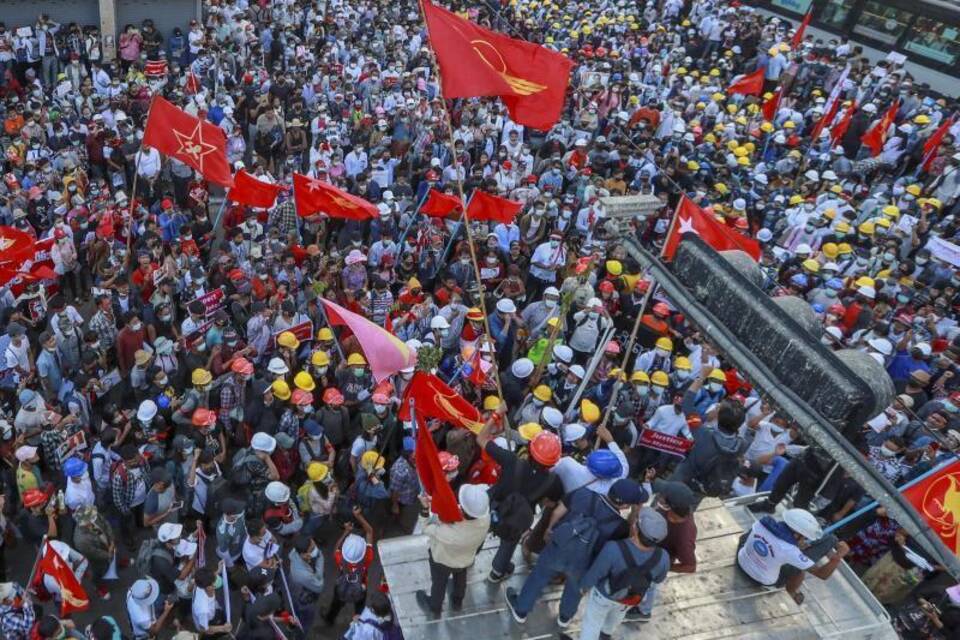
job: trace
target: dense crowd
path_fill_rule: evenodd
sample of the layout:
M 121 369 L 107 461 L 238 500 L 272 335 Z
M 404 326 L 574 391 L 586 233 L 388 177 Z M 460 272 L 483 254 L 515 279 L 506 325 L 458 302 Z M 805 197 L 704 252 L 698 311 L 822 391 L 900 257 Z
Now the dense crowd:
M 960 634 L 960 597 L 945 592 L 954 583 L 881 508 L 839 538 L 822 530 L 872 501 L 843 471 L 824 484 L 829 468 L 791 418 L 771 405 L 641 272 L 603 206 L 607 196 L 655 195 L 663 207 L 630 231 L 644 246 L 662 247 L 681 196 L 760 245 L 764 291 L 803 297 L 816 313 L 824 346 L 864 350 L 885 367 L 899 395 L 854 444 L 896 486 L 918 477 L 960 451 L 960 333 L 958 324 L 960 172 L 956 102 L 917 82 L 895 62 L 871 62 L 847 39 L 806 36 L 790 47 L 796 23 L 724 1 L 454 3 L 452 8 L 480 24 L 565 54 L 576 62 L 561 121 L 547 132 L 519 126 L 497 98 L 443 100 L 420 10 L 415 3 L 204 0 L 201 20 L 163 34 L 148 20 L 118 33 L 116 60 L 106 60 L 98 29 L 41 16 L 34 25 L 0 25 L 0 102 L 4 156 L 0 224 L 28 233 L 38 243 L 28 262 L 11 269 L 0 250 L 0 507 L 0 636 L 8 640 L 304 636 L 386 640 L 401 636 L 377 568 L 376 540 L 417 531 L 429 537 L 431 589 L 416 596 L 428 615 L 446 616 L 463 606 L 467 571 L 488 534 L 500 540 L 488 581 L 501 583 L 526 563 L 533 567 L 520 589 L 504 589 L 510 614 L 521 625 L 549 584 L 564 577 L 557 624 L 564 629 L 582 608 L 580 639 L 610 638 L 623 620 L 643 622 L 655 615 L 656 593 L 669 573 L 697 571 L 695 510 L 702 500 L 771 492 L 750 507 L 763 517 L 741 539 L 737 568 L 758 585 L 782 586 L 801 604 L 804 574 L 826 579 L 844 559 L 892 612 L 904 637 L 947 638 Z M 223 129 L 232 168 L 283 188 L 275 205 L 263 210 L 226 201 L 190 167 L 140 143 L 150 100 L 156 94 Z M 427 423 L 463 519 L 439 522 L 417 480 L 414 425 L 398 411 L 415 369 L 434 372 L 481 412 L 476 433 L 436 420 Z M 355 335 L 329 323 L 320 299 L 329 299 L 389 330 L 418 353 L 418 363 L 378 382 Z M 523 204 L 511 223 L 470 222 L 475 260 L 462 221 L 417 215 L 431 188 L 452 196 L 482 190 Z M 330 182 L 377 205 L 379 216 L 367 223 L 320 215 L 298 216 L 291 186 L 293 172 Z M 52 548 L 95 603 L 89 613 L 62 615 L 74 599 L 43 563 L 8 571 L 14 555 L 44 557 Z M 763 68 L 762 95 L 728 94 L 732 81 Z M 895 102 L 898 107 L 876 150 L 862 141 Z M 99 616 L 97 601 L 122 598 L 127 616 Z M 644 432 L 661 434 L 681 449 L 652 448 Z

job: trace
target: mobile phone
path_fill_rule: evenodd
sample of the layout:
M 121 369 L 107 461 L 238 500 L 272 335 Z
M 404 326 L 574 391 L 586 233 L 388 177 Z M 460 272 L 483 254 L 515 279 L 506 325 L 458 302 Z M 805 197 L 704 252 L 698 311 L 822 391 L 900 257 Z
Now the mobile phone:
M 170 509 L 172 511 L 180 510 L 183 506 L 183 502 L 182 501 L 178 501 L 171 504 Z

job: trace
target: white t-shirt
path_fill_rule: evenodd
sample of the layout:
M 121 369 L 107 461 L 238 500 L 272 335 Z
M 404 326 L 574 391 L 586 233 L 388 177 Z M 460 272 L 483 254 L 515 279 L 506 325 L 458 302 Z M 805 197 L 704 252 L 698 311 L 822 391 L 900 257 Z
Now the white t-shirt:
M 737 557 L 739 566 L 750 576 L 762 584 L 769 586 L 774 585 L 779 578 L 781 567 L 785 565 L 790 565 L 802 570 L 810 569 L 815 563 L 807 557 L 798 547 L 774 535 L 762 522 L 758 521 L 753 526 L 745 543 L 738 553 Z
M 135 601 L 128 596 L 127 599 L 127 609 L 135 639 L 147 638 L 149 630 L 155 621 L 155 616 L 153 612 L 152 607 L 143 605 Z
M 244 543 L 242 549 L 242 556 L 247 566 L 248 570 L 260 565 L 264 560 L 277 555 L 279 549 L 270 532 L 265 532 L 264 538 L 260 540 L 259 544 L 254 544 L 248 537 Z
M 783 428 L 771 422 L 763 421 L 759 423 L 753 440 L 745 455 L 746 459 L 752 463 L 755 463 L 758 457 L 768 454 L 775 450 L 776 446 L 780 444 L 789 445 L 792 441 L 789 429 Z M 768 463 L 763 466 L 763 471 L 769 473 L 772 469 L 772 464 Z
M 192 615 L 195 626 L 198 630 L 203 631 L 207 630 L 216 615 L 217 605 L 216 597 L 210 597 L 204 589 L 198 587 L 195 591 L 192 604 Z
M 585 465 L 570 457 L 562 457 L 551 470 L 562 482 L 565 495 L 579 488 L 586 486 L 593 491 L 606 496 L 613 483 L 627 475 L 629 466 L 625 456 L 620 448 L 614 443 L 609 443 L 608 448 L 620 459 L 623 470 L 620 477 L 608 479 L 598 479 L 591 473 Z

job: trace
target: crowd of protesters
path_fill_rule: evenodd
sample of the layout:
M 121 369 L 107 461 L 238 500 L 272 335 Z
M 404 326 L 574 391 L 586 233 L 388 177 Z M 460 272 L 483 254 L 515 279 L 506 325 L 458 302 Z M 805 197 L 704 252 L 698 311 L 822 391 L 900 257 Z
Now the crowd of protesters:
M 306 634 L 376 640 L 400 637 L 385 587 L 373 578 L 376 540 L 417 531 L 429 537 L 431 588 L 416 597 L 429 615 L 452 616 L 463 606 L 467 569 L 489 533 L 500 541 L 488 580 L 497 584 L 530 564 L 522 588 L 503 589 L 510 615 L 522 625 L 549 584 L 565 577 L 557 624 L 564 629 L 580 610 L 582 640 L 616 636 L 624 619 L 642 623 L 656 615 L 656 594 L 670 573 L 697 571 L 695 510 L 703 499 L 771 492 L 752 508 L 762 517 L 741 542 L 737 566 L 755 584 L 783 586 L 799 604 L 806 571 L 826 580 L 844 559 L 860 573 L 908 638 L 958 637 L 960 603 L 943 568 L 915 560 L 923 552 L 882 509 L 842 541 L 821 531 L 872 499 L 844 474 L 818 496 L 825 469 L 794 422 L 767 402 L 641 273 L 603 207 L 605 196 L 655 194 L 664 206 L 632 231 L 645 246 L 661 247 L 681 195 L 760 244 L 764 291 L 809 300 L 828 347 L 862 349 L 884 365 L 899 395 L 854 444 L 895 486 L 915 478 L 960 451 L 960 327 L 957 322 L 960 161 L 954 100 L 920 84 L 896 63 L 871 62 L 846 38 L 806 36 L 790 47 L 797 23 L 720 1 L 454 3 L 452 8 L 485 26 L 560 51 L 576 62 L 561 122 L 546 132 L 518 126 L 496 98 L 443 101 L 417 3 L 204 0 L 201 20 L 163 34 L 150 22 L 122 27 L 115 60 L 106 60 L 98 30 L 40 15 L 35 25 L 0 25 L 0 110 L 3 122 L 0 222 L 47 243 L 0 285 L 0 532 L 0 637 L 8 639 L 199 637 L 274 638 Z M 435 373 L 480 410 L 484 427 L 476 434 L 436 421 L 428 423 L 464 519 L 439 523 L 417 480 L 412 425 L 397 415 L 413 366 L 377 383 L 357 338 L 327 324 L 321 297 L 385 326 L 419 354 L 418 367 Z M 150 98 L 157 94 L 224 129 L 232 167 L 283 187 L 275 207 L 258 209 L 227 202 L 188 166 L 140 144 Z M 524 204 L 513 223 L 472 223 L 476 265 L 460 222 L 416 215 L 428 190 L 467 194 L 480 189 Z M 29 556 L 53 547 L 95 601 L 120 598 L 127 616 L 59 615 L 72 596 L 47 575 L 8 570 L 15 545 Z M 294 172 L 332 183 L 377 205 L 379 218 L 366 222 L 297 214 L 290 181 Z M 729 95 L 724 88 L 754 69 L 764 68 L 763 96 Z M 876 154 L 860 140 L 897 100 L 899 108 Z M 646 447 L 646 430 L 694 443 L 685 456 Z M 762 104 L 780 91 L 771 119 Z M 773 516 L 793 488 L 792 508 Z

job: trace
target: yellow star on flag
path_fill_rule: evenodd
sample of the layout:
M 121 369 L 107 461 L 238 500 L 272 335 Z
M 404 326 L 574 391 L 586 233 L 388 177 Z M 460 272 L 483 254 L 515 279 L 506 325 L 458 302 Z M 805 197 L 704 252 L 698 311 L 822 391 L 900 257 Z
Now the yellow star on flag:
M 216 146 L 203 141 L 201 123 L 198 121 L 192 132 L 188 135 L 176 129 L 172 130 L 180 147 L 177 153 L 191 159 L 199 165 L 200 172 L 204 173 L 204 157 L 217 150 Z

